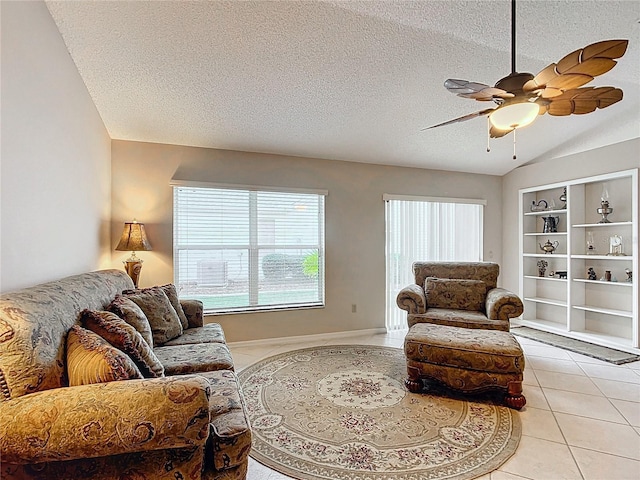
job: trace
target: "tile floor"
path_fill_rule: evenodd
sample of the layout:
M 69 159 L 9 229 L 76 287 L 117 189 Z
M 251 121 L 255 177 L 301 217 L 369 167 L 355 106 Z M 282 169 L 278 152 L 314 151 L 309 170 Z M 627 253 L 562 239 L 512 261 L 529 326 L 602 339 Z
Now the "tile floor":
M 525 479 L 546 480 L 564 479 L 591 480 L 640 480 L 640 361 L 619 366 L 518 337 L 527 357 L 523 388 L 528 403 L 520 412 L 523 428 L 523 434 L 517 452 L 495 472 L 478 477 L 480 480 L 521 480 Z M 313 340 L 292 344 L 274 342 L 248 346 L 229 344 L 238 371 L 260 359 L 290 350 L 320 345 L 343 344 L 362 344 L 381 345 L 402 348 L 405 332 L 393 332 L 386 334 L 349 336 L 339 340 Z M 285 480 L 289 478 L 250 459 L 248 480 Z

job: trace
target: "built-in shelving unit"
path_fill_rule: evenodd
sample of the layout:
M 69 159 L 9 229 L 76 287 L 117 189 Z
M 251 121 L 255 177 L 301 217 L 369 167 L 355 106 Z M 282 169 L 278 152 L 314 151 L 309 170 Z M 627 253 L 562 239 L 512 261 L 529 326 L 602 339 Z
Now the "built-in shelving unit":
M 635 353 L 640 353 L 640 331 L 638 319 L 639 300 L 638 289 L 638 168 L 592 177 L 572 180 L 520 190 L 520 294 L 525 306 L 523 315 L 515 323 Z M 597 212 L 603 196 L 608 197 L 609 205 L 614 211 L 607 216 L 610 223 L 601 223 L 603 216 Z M 553 253 L 545 253 L 541 247 L 548 241 L 557 247 Z M 531 211 L 546 204 L 552 207 L 542 211 Z M 539 269 L 539 263 L 546 263 L 544 274 Z M 593 269 L 596 275 L 589 278 L 589 269 Z M 614 244 L 619 238 L 622 243 L 621 247 Z M 627 272 L 633 272 L 631 282 Z

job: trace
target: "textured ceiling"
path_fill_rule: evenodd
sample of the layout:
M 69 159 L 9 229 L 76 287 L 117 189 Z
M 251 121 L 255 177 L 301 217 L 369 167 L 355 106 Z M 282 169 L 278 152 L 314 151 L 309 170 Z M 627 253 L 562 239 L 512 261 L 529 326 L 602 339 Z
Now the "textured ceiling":
M 144 1 L 46 1 L 49 9 L 112 138 L 120 139 L 502 175 L 527 162 L 537 162 L 640 136 L 640 1 L 520 0 L 517 9 L 517 71 L 535 73 L 574 50 L 605 39 L 630 39 L 629 49 L 614 69 L 590 82 L 588 86 L 616 86 L 625 90 L 622 102 L 587 115 L 566 117 L 543 116 L 517 134 L 518 160 L 512 160 L 512 135 L 491 141 L 491 153 L 486 153 L 487 127 L 484 117 L 423 132 L 422 128 L 492 106 L 456 96 L 443 88 L 445 78 L 460 78 L 492 85 L 511 71 L 510 1 L 325 1 Z

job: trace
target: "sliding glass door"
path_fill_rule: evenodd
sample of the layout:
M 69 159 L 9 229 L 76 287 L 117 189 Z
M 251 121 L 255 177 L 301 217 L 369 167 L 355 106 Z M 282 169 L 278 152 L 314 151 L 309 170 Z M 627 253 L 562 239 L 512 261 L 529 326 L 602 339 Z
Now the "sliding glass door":
M 388 330 L 396 330 L 406 328 L 406 312 L 396 306 L 396 296 L 403 287 L 413 283 L 412 263 L 416 261 L 481 261 L 483 248 L 483 218 L 484 200 L 457 199 L 392 195 L 385 195 L 386 221 L 386 288 L 387 295 L 386 324 Z

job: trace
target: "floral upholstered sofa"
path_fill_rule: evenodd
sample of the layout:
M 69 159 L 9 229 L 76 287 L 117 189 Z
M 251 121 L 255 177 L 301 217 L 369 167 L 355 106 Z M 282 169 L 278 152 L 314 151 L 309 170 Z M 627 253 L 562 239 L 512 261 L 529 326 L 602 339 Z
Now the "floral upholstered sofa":
M 398 294 L 396 299 L 398 307 L 408 312 L 407 317 L 408 326 L 411 327 L 417 323 L 429 323 L 452 326 L 508 331 L 510 330 L 510 318 L 519 317 L 523 312 L 523 304 L 519 297 L 510 291 L 496 287 L 499 273 L 499 264 L 487 262 L 415 262 L 413 265 L 414 283 L 403 288 Z
M 197 301 L 178 301 L 173 285 L 133 291 L 132 280 L 121 270 L 104 270 L 74 276 L 5 294 L 0 297 L 0 479 L 117 479 L 121 480 L 190 479 L 245 479 L 251 442 L 251 432 L 242 395 L 222 330 L 218 324 L 203 325 L 202 304 Z M 125 317 L 153 296 L 171 307 L 155 320 L 167 324 L 151 332 Z M 177 327 L 172 316 L 181 310 Z

